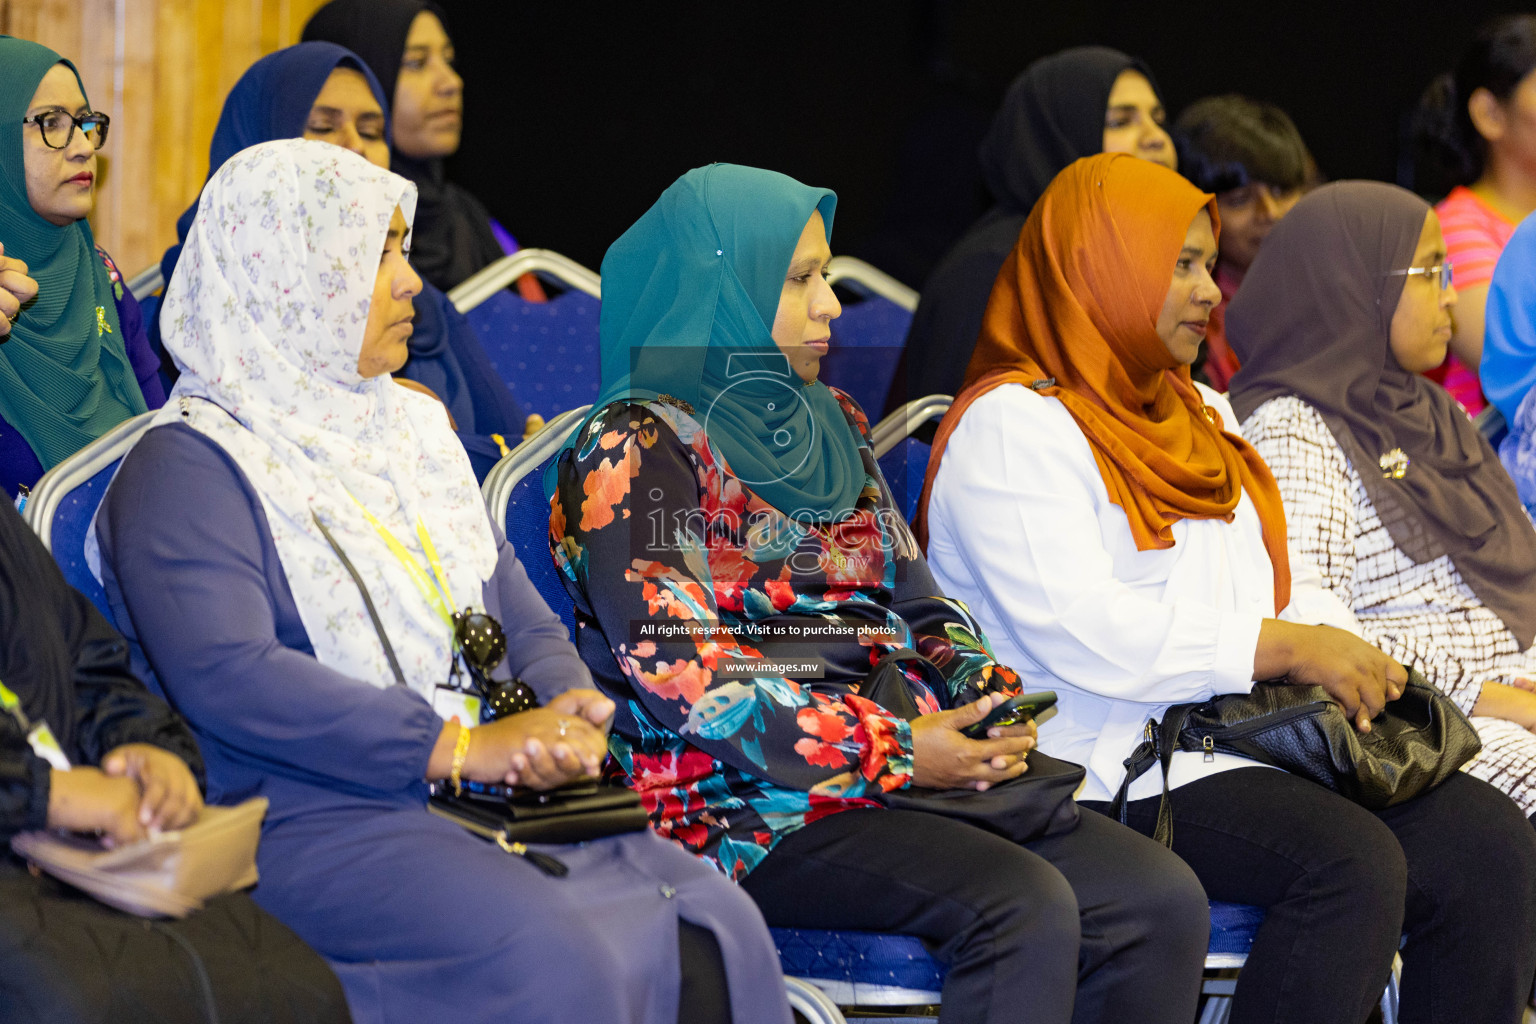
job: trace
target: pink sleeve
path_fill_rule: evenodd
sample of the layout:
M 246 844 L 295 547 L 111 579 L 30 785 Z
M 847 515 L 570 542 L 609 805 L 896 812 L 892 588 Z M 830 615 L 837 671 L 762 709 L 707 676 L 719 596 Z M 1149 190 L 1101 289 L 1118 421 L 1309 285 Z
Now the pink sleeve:
M 1461 288 L 1489 285 L 1499 256 L 1513 231 L 1513 226 L 1477 201 L 1469 192 L 1464 195 L 1454 194 L 1436 208 L 1446 241 L 1448 257 L 1454 266 L 1455 284 Z

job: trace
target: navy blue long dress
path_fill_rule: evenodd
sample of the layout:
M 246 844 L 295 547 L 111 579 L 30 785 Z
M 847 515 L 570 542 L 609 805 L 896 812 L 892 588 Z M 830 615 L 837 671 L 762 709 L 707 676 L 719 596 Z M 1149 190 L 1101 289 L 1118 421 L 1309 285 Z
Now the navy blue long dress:
M 767 929 L 749 898 L 721 876 L 648 831 L 550 850 L 571 868 L 558 879 L 426 812 L 425 768 L 443 723 L 423 698 L 404 686 L 377 687 L 331 670 L 316 661 L 277 555 L 259 499 L 240 469 L 216 443 L 181 423 L 151 429 L 127 457 L 97 518 L 105 587 L 140 674 L 190 720 L 206 757 L 210 802 L 231 803 L 260 793 L 272 801 L 258 856 L 257 901 L 323 954 L 340 976 L 357 1022 L 639 1022 L 670 1024 L 678 1018 L 678 919 L 711 929 L 724 956 L 735 1024 L 790 1021 Z M 521 677 L 545 699 L 592 682 L 560 622 L 538 596 L 512 549 L 497 532 L 501 560 L 482 600 L 510 634 L 506 670 Z

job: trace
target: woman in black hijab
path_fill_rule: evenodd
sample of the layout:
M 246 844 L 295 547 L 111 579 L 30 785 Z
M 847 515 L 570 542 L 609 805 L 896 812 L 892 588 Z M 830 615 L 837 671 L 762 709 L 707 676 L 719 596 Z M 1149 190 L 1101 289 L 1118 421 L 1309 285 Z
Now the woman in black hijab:
M 1058 172 L 1078 158 L 1102 152 L 1128 152 L 1175 169 L 1174 145 L 1163 127 L 1165 115 L 1151 70 L 1140 60 L 1104 46 L 1072 48 L 1034 62 L 1013 81 L 977 154 L 995 203 L 946 254 L 927 279 L 905 343 L 904 364 L 887 401 L 887 412 L 911 398 L 933 393 L 956 394 L 962 382 L 995 279 L 1036 201 Z
M 334 42 L 358 54 L 373 71 L 391 105 L 391 169 L 417 184 L 418 198 L 410 262 L 424 279 L 446 292 L 505 254 L 489 212 L 472 194 L 445 177 L 445 160 L 459 148 L 462 120 L 462 80 L 453 68 L 454 52 L 442 8 L 428 0 L 332 0 L 316 12 L 303 29 L 302 40 Z

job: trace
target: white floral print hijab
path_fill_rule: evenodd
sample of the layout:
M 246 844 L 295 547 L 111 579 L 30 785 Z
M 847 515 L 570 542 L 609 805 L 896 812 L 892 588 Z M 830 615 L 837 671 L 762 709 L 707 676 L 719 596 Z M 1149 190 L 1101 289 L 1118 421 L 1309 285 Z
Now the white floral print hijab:
M 365 506 L 432 575 L 417 530 L 418 517 L 438 551 L 456 609 L 482 604 L 482 588 L 497 566 L 497 546 L 470 463 L 439 402 L 397 385 L 387 374 L 366 380 L 356 368 L 388 226 L 397 206 L 410 222 L 417 202 L 414 184 L 330 143 L 292 139 L 259 144 L 235 155 L 209 180 L 164 303 L 165 343 L 182 373 L 157 423 L 185 422 L 217 442 L 237 463 L 259 496 L 287 580 L 319 662 L 381 688 L 396 682 L 357 587 L 311 517 L 317 514 L 358 571 L 371 595 L 410 687 L 428 698 L 447 677 L 452 657 L 452 632 L 363 513 Z

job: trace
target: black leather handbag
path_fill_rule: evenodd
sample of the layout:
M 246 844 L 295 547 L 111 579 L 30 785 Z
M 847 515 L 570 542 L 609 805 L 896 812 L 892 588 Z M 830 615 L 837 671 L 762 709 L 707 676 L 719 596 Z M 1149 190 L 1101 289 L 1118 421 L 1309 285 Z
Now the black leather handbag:
M 1174 750 L 1233 753 L 1280 768 L 1317 783 L 1374 811 L 1403 802 L 1439 785 L 1477 754 L 1482 745 L 1472 724 L 1453 702 L 1412 668 L 1404 692 L 1373 720 L 1371 733 L 1360 734 L 1340 706 L 1320 687 L 1295 686 L 1280 682 L 1256 682 L 1251 693 L 1224 695 L 1205 702 L 1171 706 L 1160 723 L 1147 722 L 1146 738 L 1125 762 L 1126 776 L 1110 807 L 1111 815 L 1124 823 L 1129 786 L 1154 765 L 1162 765 L 1163 792 L 1154 839 L 1171 843 L 1171 814 L 1166 777 Z
M 938 790 L 912 786 L 878 797 L 887 808 L 939 814 L 962 821 L 1018 843 L 1073 830 L 1079 821 L 1079 811 L 1074 795 L 1085 775 L 1084 767 L 1032 750 L 1027 756 L 1028 770 L 1022 775 L 979 792 L 971 789 Z M 937 667 L 920 653 L 904 648 L 885 655 L 868 674 L 858 693 L 910 722 L 920 713 L 900 665 L 913 662 L 939 693 L 947 690 Z
M 523 857 L 550 875 L 562 876 L 567 873 L 566 865 L 551 855 L 528 849 L 527 844 L 570 844 L 645 829 L 650 822 L 637 793 L 625 787 L 607 784 L 585 783 L 546 792 L 528 792 L 500 798 L 453 795 L 450 787 L 434 783 L 428 805 L 428 810 L 499 846 L 503 851 Z

